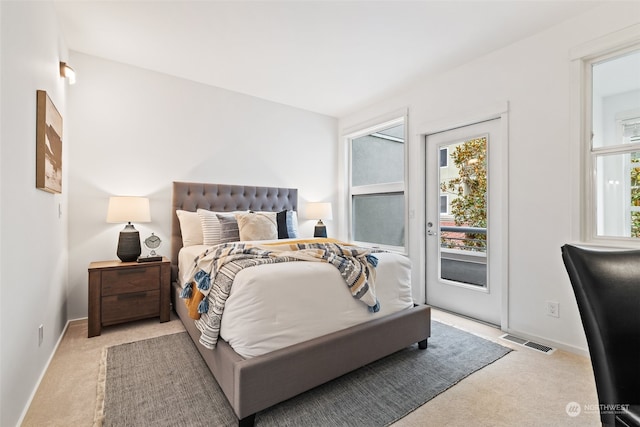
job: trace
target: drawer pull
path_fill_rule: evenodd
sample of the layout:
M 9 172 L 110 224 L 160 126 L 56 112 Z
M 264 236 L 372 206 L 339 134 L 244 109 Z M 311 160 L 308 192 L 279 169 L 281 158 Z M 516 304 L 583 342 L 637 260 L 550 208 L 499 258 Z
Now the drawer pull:
M 122 276 L 125 275 L 136 274 L 143 275 L 146 273 L 146 269 L 122 269 L 117 271 L 117 274 Z
M 129 293 L 125 294 L 121 294 L 117 295 L 117 299 L 119 300 L 124 299 L 131 299 L 144 298 L 148 295 L 145 293 Z

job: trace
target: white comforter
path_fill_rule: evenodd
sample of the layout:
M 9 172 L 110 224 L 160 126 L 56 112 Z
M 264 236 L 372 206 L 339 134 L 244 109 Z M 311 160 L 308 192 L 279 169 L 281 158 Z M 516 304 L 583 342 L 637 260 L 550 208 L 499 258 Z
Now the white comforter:
M 262 265 L 243 269 L 237 274 L 225 307 L 219 335 L 229 343 L 236 352 L 246 358 L 263 354 L 408 308 L 413 306 L 410 281 L 410 262 L 407 257 L 393 253 L 375 253 L 377 259 L 375 291 L 381 306 L 379 313 L 371 313 L 363 303 L 352 297 L 338 270 L 330 264 L 313 262 L 291 262 Z M 182 249 L 179 255 L 179 272 L 189 271 L 194 258 L 205 250 L 208 246 L 192 246 Z

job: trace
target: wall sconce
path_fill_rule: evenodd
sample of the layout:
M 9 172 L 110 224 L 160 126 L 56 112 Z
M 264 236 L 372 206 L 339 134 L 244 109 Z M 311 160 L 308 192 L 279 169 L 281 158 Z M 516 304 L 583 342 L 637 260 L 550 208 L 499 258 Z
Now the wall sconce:
M 70 85 L 74 84 L 76 80 L 75 79 L 76 75 L 74 69 L 71 67 L 65 62 L 60 62 L 59 64 L 60 72 L 60 76 L 68 79 Z
M 315 227 L 314 232 L 314 237 L 327 237 L 326 227 L 322 221 L 322 219 L 328 220 L 332 220 L 332 208 L 331 203 L 327 202 L 316 202 L 314 203 L 308 203 L 306 209 L 306 217 L 312 219 L 318 219 L 318 222 Z
M 109 200 L 107 219 L 107 223 L 128 223 L 120 233 L 117 250 L 117 255 L 120 260 L 124 262 L 129 262 L 136 261 L 141 253 L 141 247 L 139 233 L 130 222 L 150 222 L 150 212 L 149 199 L 142 197 L 112 196 Z

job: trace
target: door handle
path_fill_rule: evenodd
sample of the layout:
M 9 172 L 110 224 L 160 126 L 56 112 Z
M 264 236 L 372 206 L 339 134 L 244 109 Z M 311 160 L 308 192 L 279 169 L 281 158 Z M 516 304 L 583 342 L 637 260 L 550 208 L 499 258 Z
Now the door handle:
M 427 225 L 427 235 L 432 236 L 438 235 L 437 234 L 437 232 L 435 232 L 432 230 L 433 224 L 432 222 L 428 222 Z

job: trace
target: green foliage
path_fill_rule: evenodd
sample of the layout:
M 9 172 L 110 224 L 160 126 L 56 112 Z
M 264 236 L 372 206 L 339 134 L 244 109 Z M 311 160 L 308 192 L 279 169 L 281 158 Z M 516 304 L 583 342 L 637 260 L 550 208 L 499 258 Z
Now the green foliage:
M 640 212 L 632 212 L 631 215 L 631 237 L 635 237 L 636 238 L 640 237 Z
M 630 173 L 631 185 L 631 206 L 640 206 L 640 167 L 636 167 L 631 169 Z M 636 238 L 640 237 L 640 212 L 631 212 L 631 236 Z M 632 159 L 632 163 L 640 163 L 640 159 L 636 159 Z
M 486 160 L 487 146 L 486 136 L 469 140 L 457 146 L 450 156 L 457 168 L 459 176 L 446 182 L 441 183 L 441 191 L 457 196 L 451 201 L 451 210 L 456 226 L 465 226 L 487 228 L 487 222 L 487 197 L 487 164 Z M 486 248 L 486 234 L 466 233 L 466 246 Z

